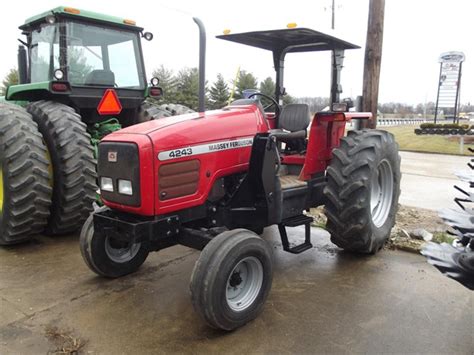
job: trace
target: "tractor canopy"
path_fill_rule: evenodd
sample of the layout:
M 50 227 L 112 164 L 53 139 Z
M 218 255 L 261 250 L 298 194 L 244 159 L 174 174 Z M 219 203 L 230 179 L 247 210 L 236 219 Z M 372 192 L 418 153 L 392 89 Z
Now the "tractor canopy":
M 339 95 L 342 91 L 340 84 L 340 72 L 342 68 L 344 50 L 349 49 L 357 49 L 361 47 L 330 35 L 307 28 L 290 28 L 286 29 L 269 30 L 220 35 L 217 38 L 251 46 L 262 49 L 271 51 L 273 54 L 274 65 L 276 73 L 276 86 L 275 99 L 279 100 L 280 96 L 285 94 L 285 90 L 283 86 L 283 80 L 284 60 L 287 53 L 313 52 L 316 51 L 332 51 L 332 74 L 331 97 L 331 103 L 339 101 Z
M 335 37 L 307 28 L 296 28 L 292 29 L 285 29 L 258 31 L 224 35 L 217 36 L 217 38 L 235 42 L 271 51 L 275 53 L 286 51 L 286 53 L 297 52 L 324 51 L 338 49 L 356 49 L 360 47 Z

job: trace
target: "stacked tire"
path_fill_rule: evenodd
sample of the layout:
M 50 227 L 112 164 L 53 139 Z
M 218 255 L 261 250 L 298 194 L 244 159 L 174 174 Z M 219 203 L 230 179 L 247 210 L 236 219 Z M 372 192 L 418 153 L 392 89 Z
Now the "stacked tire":
M 25 109 L 11 104 L 0 104 L 0 146 L 1 182 L 0 245 L 14 244 L 26 241 L 33 235 L 43 232 L 50 235 L 59 235 L 75 232 L 81 227 L 93 209 L 92 204 L 96 196 L 96 163 L 87 128 L 73 108 L 60 103 L 45 100 L 31 103 Z

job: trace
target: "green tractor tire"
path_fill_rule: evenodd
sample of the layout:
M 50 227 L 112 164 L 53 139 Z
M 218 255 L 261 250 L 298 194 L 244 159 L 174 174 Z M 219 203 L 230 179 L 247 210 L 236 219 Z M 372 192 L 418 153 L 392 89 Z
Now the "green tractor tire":
M 27 241 L 31 235 L 42 232 L 46 225 L 49 217 L 52 191 L 48 171 L 47 151 L 37 127 L 31 116 L 24 108 L 9 103 L 0 103 L 0 245 L 9 245 Z
M 197 112 L 186 106 L 179 104 L 167 103 L 169 104 L 163 104 L 159 106 L 159 108 L 166 111 L 170 113 L 171 116 L 181 115 L 186 114 L 193 113 Z
M 151 102 L 143 102 L 139 110 L 137 123 L 140 123 L 165 117 L 169 117 L 172 116 L 172 113 Z
M 47 147 L 52 166 L 52 184 L 53 190 L 51 212 L 45 232 L 50 235 L 68 234 L 80 229 L 92 210 L 92 204 L 96 197 L 96 162 L 90 136 L 86 125 L 81 119 L 80 115 L 72 108 L 60 103 L 49 101 L 38 101 L 28 104 L 27 109 L 37 123 Z

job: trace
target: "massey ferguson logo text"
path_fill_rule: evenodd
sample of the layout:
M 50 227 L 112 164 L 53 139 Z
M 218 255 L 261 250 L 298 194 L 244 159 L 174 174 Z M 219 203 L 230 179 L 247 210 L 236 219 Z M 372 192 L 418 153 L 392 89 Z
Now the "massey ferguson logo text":
M 223 141 L 194 146 L 180 148 L 172 150 L 161 152 L 158 155 L 158 159 L 161 161 L 194 155 L 205 154 L 232 149 L 247 147 L 251 146 L 253 142 L 253 137 L 248 137 L 235 140 Z
M 209 145 L 209 149 L 210 151 L 223 150 L 248 146 L 252 145 L 253 139 L 248 139 L 246 140 L 236 141 L 226 142 L 214 144 Z

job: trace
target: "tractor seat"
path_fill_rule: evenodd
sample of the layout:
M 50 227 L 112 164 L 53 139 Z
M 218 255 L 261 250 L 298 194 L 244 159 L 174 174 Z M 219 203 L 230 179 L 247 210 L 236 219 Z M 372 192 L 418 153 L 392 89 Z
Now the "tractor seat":
M 305 150 L 307 130 L 310 122 L 310 115 L 309 106 L 306 104 L 289 104 L 284 106 L 278 118 L 278 128 L 270 130 L 270 134 L 276 137 L 280 141 L 286 143 L 285 152 L 301 152 Z
M 86 76 L 84 81 L 84 85 L 101 86 L 115 86 L 115 76 L 113 72 L 109 70 L 94 70 L 89 73 Z
M 230 103 L 230 106 L 250 105 L 256 105 L 257 107 L 261 112 L 264 118 L 266 115 L 264 111 L 264 109 L 259 99 L 255 98 L 256 99 L 252 98 L 249 99 L 239 99 L 234 101 Z

